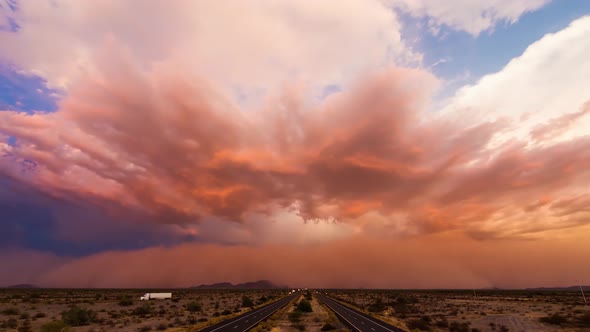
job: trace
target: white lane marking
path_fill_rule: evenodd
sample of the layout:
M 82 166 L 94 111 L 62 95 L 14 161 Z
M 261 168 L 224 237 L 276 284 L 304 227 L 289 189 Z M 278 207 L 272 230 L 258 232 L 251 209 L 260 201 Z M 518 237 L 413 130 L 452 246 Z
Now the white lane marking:
M 375 331 L 374 327 L 373 329 L 372 327 L 371 330 Z
M 291 302 L 294 298 L 292 299 L 285 302 L 285 303 L 278 306 L 276 306 L 276 304 L 280 302 L 280 301 L 275 303 L 276 308 L 275 310 L 273 306 L 273 308 L 268 315 L 265 316 L 257 322 L 255 320 L 254 324 L 253 324 L 243 331 L 248 331 L 248 330 L 256 325 L 260 322 L 273 314 L 280 309 L 284 307 Z M 283 299 L 283 301 L 287 299 L 289 299 L 287 298 L 285 299 Z
M 358 327 L 353 324 L 349 320 L 344 317 L 344 315 L 338 314 L 341 317 L 345 320 L 352 326 L 356 329 L 356 330 L 361 331 Z M 337 311 L 326 301 L 322 300 L 322 302 L 328 306 L 331 310 L 337 313 Z
M 365 325 L 366 324 L 362 321 L 361 320 L 361 324 Z
M 366 318 L 353 311 L 346 306 L 339 303 L 331 299 L 329 300 L 337 304 L 341 307 L 356 315 L 361 316 L 359 317 Z M 370 319 L 371 322 L 383 328 L 388 331 L 395 332 L 395 331 L 388 328 L 380 324 L 375 320 L 374 319 Z
M 233 327 L 235 328 L 234 329 L 238 328 L 238 325 L 237 325 Z
M 211 332 L 213 332 L 225 327 L 231 324 L 248 317 L 254 314 L 256 314 L 256 312 L 251 312 L 251 313 L 234 321 L 227 323 L 215 329 L 210 331 Z M 281 301 L 286 300 L 284 299 L 277 302 L 275 302 L 275 304 Z

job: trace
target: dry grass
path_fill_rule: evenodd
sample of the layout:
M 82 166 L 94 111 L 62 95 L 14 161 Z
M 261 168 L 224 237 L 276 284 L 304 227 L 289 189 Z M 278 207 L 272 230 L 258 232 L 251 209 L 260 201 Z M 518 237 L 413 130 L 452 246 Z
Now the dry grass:
M 249 296 L 257 307 L 286 295 L 286 291 L 278 290 L 210 290 L 180 289 L 172 290 L 173 300 L 140 301 L 139 297 L 147 292 L 158 292 L 158 290 L 127 290 L 115 289 L 111 290 L 81 289 L 68 290 L 64 289 L 0 289 L 0 331 L 15 331 L 28 323 L 33 331 L 40 331 L 42 326 L 50 322 L 62 320 L 62 313 L 74 306 L 86 310 L 91 310 L 96 316 L 89 325 L 73 327 L 70 331 L 88 332 L 93 331 L 159 331 L 185 331 L 203 327 L 239 314 L 251 309 L 242 307 L 242 296 Z M 198 306 L 192 306 L 189 312 L 189 303 L 198 303 L 201 310 L 194 311 Z
M 387 290 L 332 290 L 327 293 L 343 303 L 361 310 L 387 322 L 405 329 L 413 328 L 418 331 L 446 331 L 457 330 L 461 325 L 469 327 L 468 331 L 539 331 L 590 331 L 590 325 L 585 325 L 582 321 L 586 312 L 590 312 L 590 306 L 584 306 L 579 293 L 564 291 L 511 291 L 493 290 L 477 291 L 475 295 L 473 291 L 435 291 Z M 540 322 L 540 317 L 545 317 L 554 313 L 560 313 L 568 320 L 560 326 Z

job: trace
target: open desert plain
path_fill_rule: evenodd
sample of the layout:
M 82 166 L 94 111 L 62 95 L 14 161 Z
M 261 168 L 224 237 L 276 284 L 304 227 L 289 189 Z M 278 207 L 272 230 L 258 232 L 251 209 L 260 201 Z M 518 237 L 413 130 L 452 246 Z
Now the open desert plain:
M 347 320 L 324 303 L 323 295 L 375 318 L 381 324 L 390 324 L 402 331 L 449 331 L 453 332 L 500 331 L 590 331 L 590 306 L 585 305 L 579 292 L 567 290 L 359 290 L 309 290 L 297 292 L 286 304 L 247 330 L 259 331 L 363 331 L 362 323 Z M 223 290 L 175 289 L 172 299 L 144 301 L 138 300 L 143 291 L 128 289 L 35 289 L 21 290 L 5 289 L 0 292 L 0 331 L 200 331 L 221 326 L 222 332 L 224 322 L 290 296 L 290 290 Z M 226 329 L 231 330 L 235 324 L 231 324 Z

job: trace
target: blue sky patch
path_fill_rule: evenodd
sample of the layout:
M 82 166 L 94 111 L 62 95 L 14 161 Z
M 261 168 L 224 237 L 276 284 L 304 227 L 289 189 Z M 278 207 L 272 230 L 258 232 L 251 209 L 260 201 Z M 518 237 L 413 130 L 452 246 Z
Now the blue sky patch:
M 57 110 L 57 102 L 64 95 L 61 91 L 48 88 L 44 79 L 38 76 L 20 74 L 12 67 L 5 65 L 0 65 L 0 110 L 19 111 L 24 111 L 30 113 L 35 111 L 52 112 Z
M 465 83 L 473 83 L 483 76 L 500 70 L 512 59 L 521 55 L 529 45 L 540 39 L 548 33 L 556 32 L 566 27 L 574 20 L 590 13 L 590 1 L 582 0 L 558 0 L 550 3 L 537 11 L 526 13 L 515 24 L 500 23 L 489 31 L 485 31 L 476 37 L 463 31 L 456 31 L 446 26 L 442 26 L 438 35 L 434 36 L 428 30 L 427 18 L 414 18 L 405 14 L 401 15 L 403 30 L 402 34 L 407 41 L 413 44 L 416 50 L 424 54 L 424 66 L 433 71 L 437 76 L 447 79 L 454 79 L 467 76 Z

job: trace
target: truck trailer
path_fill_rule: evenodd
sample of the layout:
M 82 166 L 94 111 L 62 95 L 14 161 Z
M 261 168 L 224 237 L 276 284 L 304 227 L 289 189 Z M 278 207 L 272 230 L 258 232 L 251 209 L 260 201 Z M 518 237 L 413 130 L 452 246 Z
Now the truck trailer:
M 145 293 L 144 295 L 140 297 L 140 300 L 163 299 L 168 299 L 172 298 L 172 293 Z

